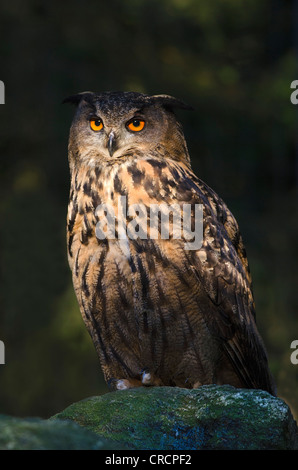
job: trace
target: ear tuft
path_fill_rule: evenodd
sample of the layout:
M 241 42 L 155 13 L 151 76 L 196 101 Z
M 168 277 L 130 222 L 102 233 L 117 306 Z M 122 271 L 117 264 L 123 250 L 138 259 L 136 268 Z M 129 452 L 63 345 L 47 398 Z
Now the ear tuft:
M 169 95 L 165 95 L 161 94 L 162 95 L 154 95 L 150 98 L 152 99 L 166 108 L 170 108 L 168 109 L 172 110 L 175 108 L 183 109 L 188 110 L 194 110 L 194 108 L 181 100 Z
M 69 103 L 76 106 L 79 105 L 82 100 L 90 101 L 91 95 L 93 95 L 93 92 L 89 91 L 85 91 L 87 92 L 83 92 L 73 95 L 72 95 L 66 98 L 62 101 L 62 104 Z

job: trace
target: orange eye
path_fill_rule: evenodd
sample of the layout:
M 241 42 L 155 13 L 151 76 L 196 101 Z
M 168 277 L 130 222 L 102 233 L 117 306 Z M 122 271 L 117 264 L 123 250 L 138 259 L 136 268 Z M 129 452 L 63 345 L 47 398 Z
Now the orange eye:
M 129 130 L 134 131 L 132 132 L 137 132 L 141 131 L 144 127 L 145 125 L 145 121 L 138 119 L 134 119 L 130 121 L 127 126 L 128 126 Z
M 103 127 L 103 121 L 102 123 L 101 119 L 94 119 L 90 121 L 90 126 L 93 131 L 100 131 Z

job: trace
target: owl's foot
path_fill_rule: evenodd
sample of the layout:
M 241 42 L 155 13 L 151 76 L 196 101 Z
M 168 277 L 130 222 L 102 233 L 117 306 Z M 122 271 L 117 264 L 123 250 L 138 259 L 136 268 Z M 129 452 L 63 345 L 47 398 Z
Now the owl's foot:
M 144 369 L 141 374 L 141 381 L 143 385 L 148 386 L 160 386 L 162 385 L 162 381 L 153 374 L 148 371 L 150 370 Z
M 147 369 L 143 369 L 140 374 L 140 379 L 128 378 L 118 379 L 112 378 L 108 380 L 108 385 L 111 390 L 123 390 L 137 387 L 146 386 L 162 386 L 163 382 Z
M 194 383 L 192 387 L 194 389 L 196 389 L 202 386 L 202 383 L 198 381 Z
M 109 385 L 112 389 L 117 390 L 123 390 L 138 387 L 142 386 L 142 382 L 140 380 L 134 379 L 128 378 L 130 379 L 112 379 L 109 381 Z

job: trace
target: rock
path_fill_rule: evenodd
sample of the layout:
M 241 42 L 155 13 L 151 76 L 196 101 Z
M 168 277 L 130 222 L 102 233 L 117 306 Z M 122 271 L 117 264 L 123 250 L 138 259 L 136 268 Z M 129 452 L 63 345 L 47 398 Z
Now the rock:
M 112 443 L 105 439 L 101 439 L 97 435 L 73 422 L 44 420 L 40 418 L 30 418 L 22 419 L 4 415 L 0 415 L 0 450 L 83 450 L 92 449 L 96 450 L 109 449 L 115 449 L 115 442 Z
M 54 420 L 73 420 L 103 438 L 109 439 L 115 443 L 124 443 L 129 449 L 156 450 L 186 450 L 199 449 L 218 450 L 222 449 L 245 450 L 257 450 L 298 449 L 298 432 L 296 423 L 287 404 L 282 400 L 260 390 L 237 389 L 231 386 L 207 385 L 195 390 L 170 387 L 145 387 L 113 392 L 83 400 L 70 406 L 53 417 Z

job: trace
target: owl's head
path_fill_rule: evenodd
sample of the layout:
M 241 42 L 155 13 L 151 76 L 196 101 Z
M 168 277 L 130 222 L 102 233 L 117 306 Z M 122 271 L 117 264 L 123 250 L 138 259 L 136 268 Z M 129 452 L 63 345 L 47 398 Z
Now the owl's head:
M 193 109 L 181 101 L 168 95 L 149 95 L 133 92 L 107 92 L 103 93 L 83 92 L 65 99 L 64 102 L 69 102 L 78 106 L 71 126 L 69 144 L 69 156 L 71 165 L 82 164 L 96 165 L 106 161 L 110 161 L 132 155 L 143 156 L 150 156 L 154 152 L 158 152 L 162 157 L 180 161 L 188 161 L 189 157 L 182 128 L 174 113 L 175 108 Z

